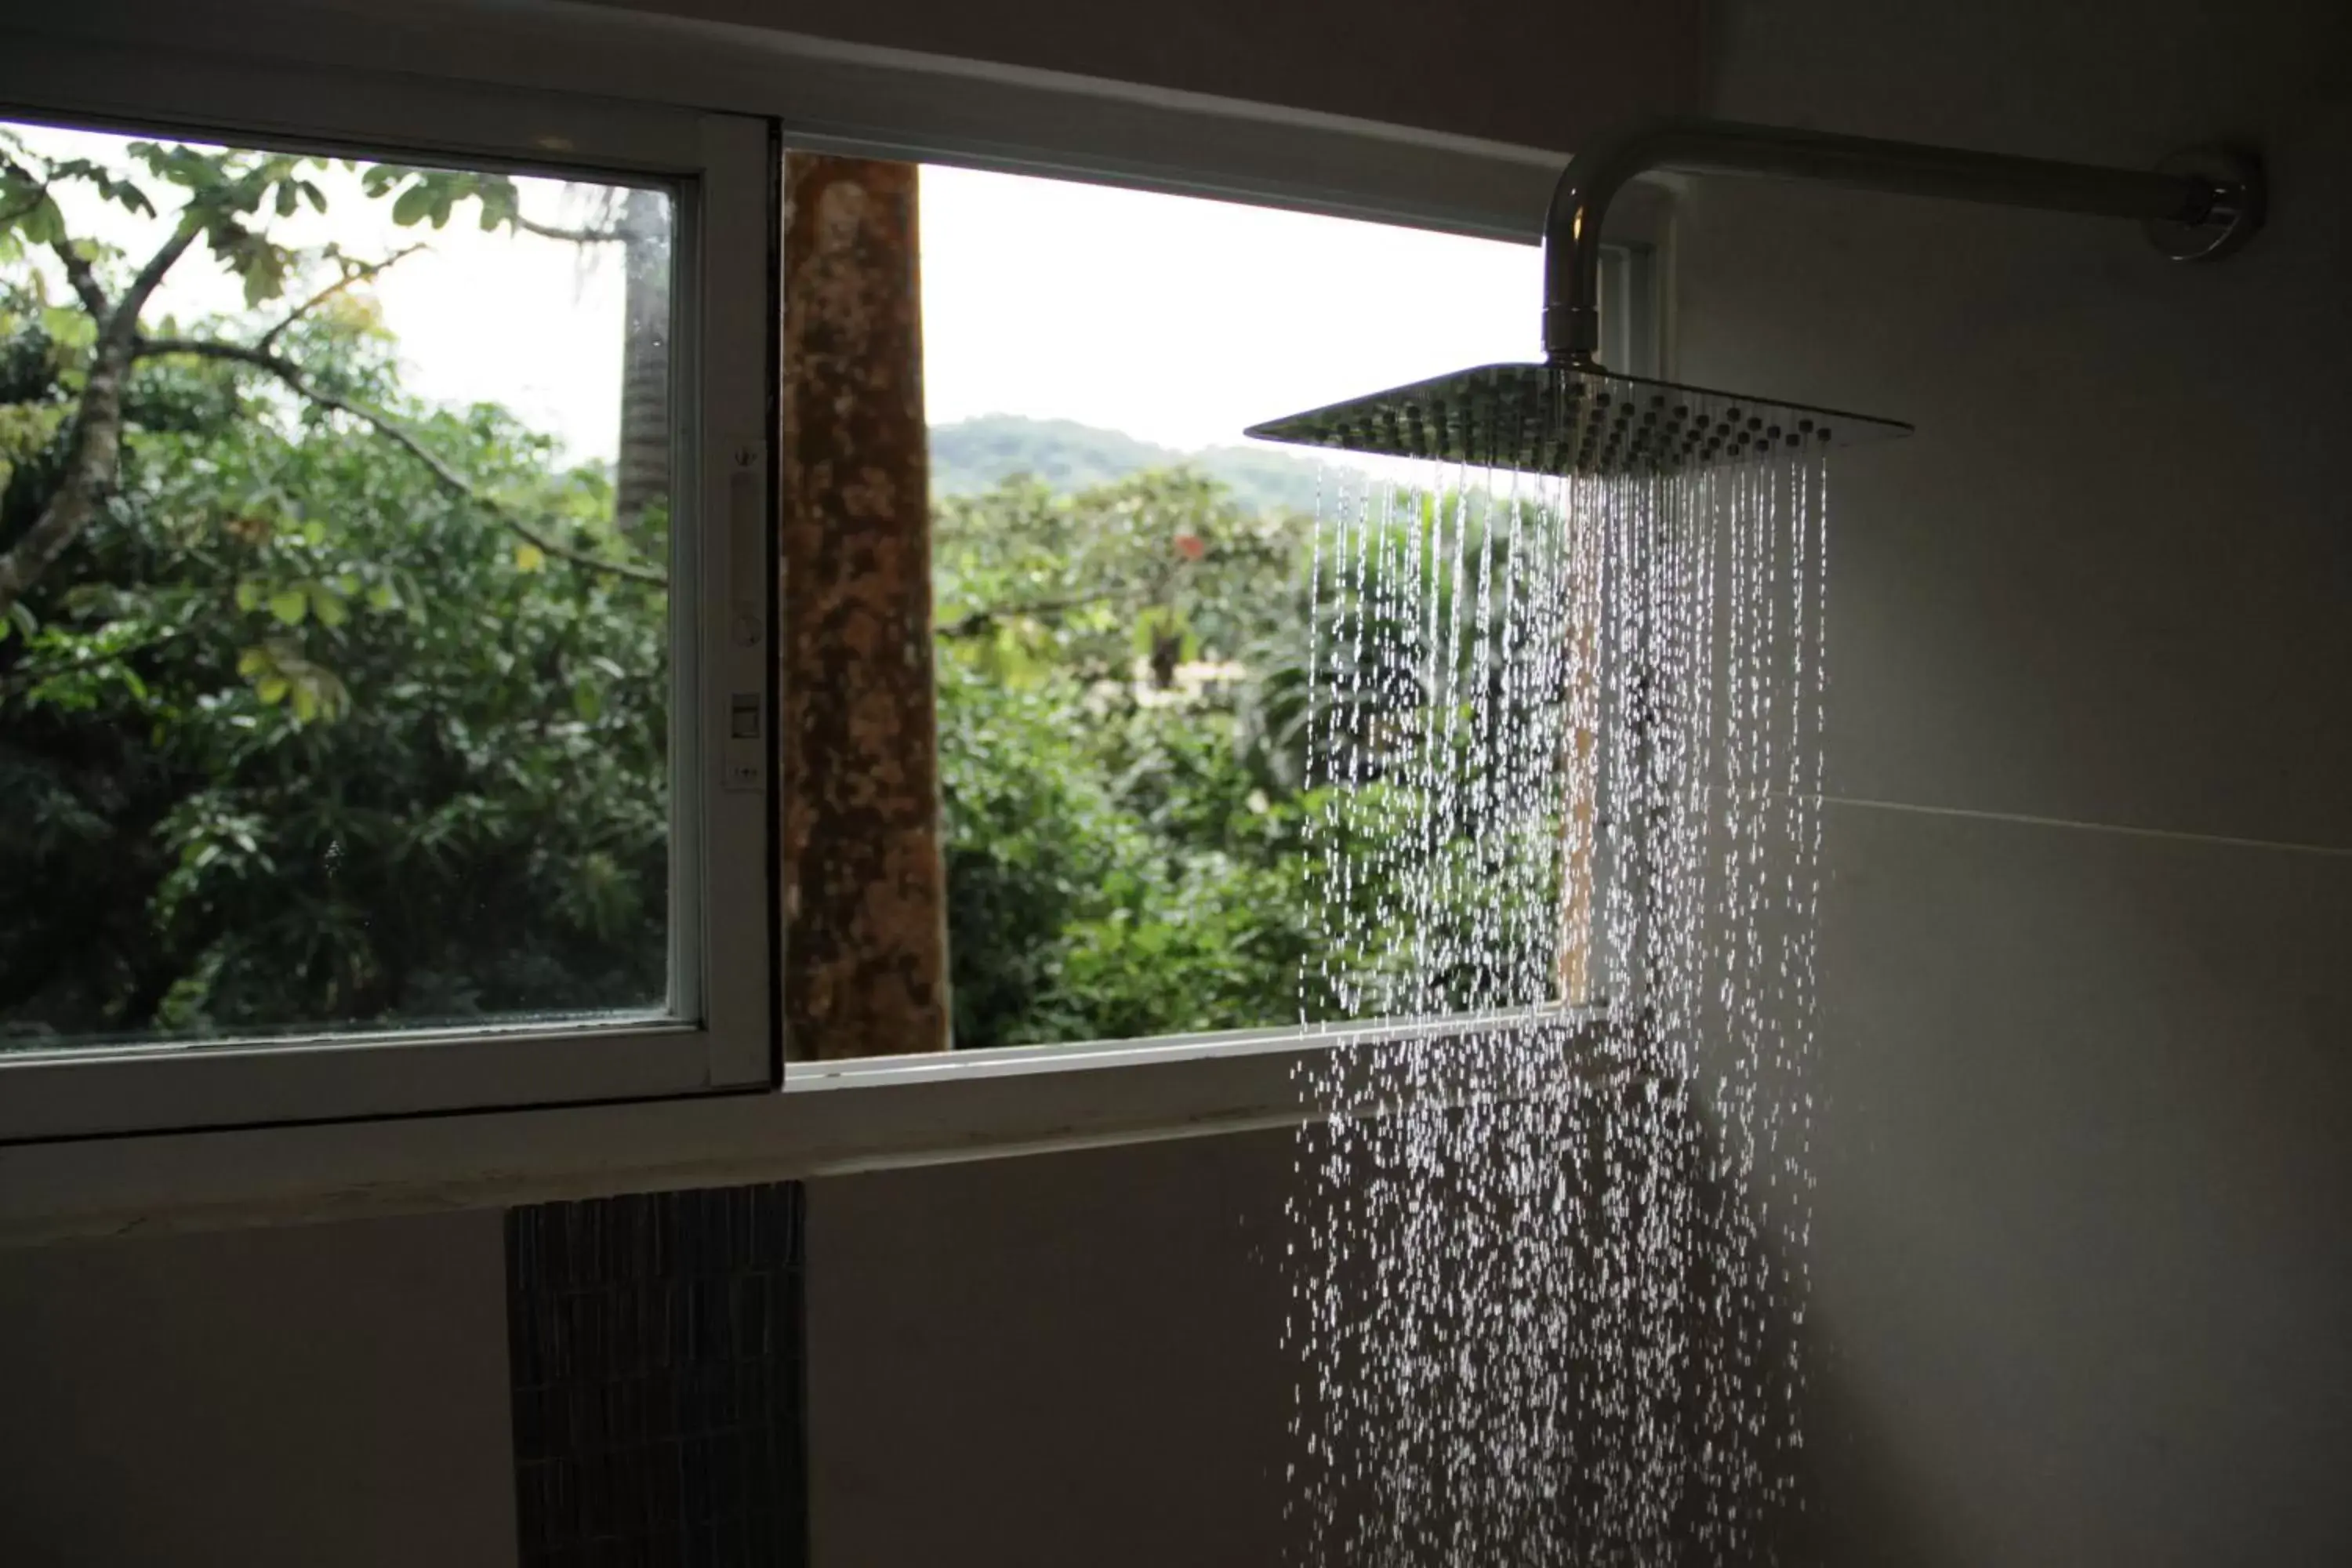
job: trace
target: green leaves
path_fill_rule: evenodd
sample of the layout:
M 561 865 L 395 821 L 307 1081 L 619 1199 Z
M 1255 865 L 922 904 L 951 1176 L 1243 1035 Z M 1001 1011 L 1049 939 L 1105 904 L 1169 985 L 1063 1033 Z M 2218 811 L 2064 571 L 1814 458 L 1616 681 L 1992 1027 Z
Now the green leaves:
M 274 586 L 253 578 L 238 581 L 233 595 L 238 609 L 247 613 L 264 611 L 285 626 L 295 627 L 314 617 L 320 626 L 331 629 L 342 627 L 351 618 L 350 600 L 361 592 L 358 576 L 347 574 L 333 583 L 311 580 Z M 398 594 L 386 583 L 367 593 L 371 607 L 380 609 L 397 608 Z
M 0 627 L 0 788 L 15 805 L 0 854 L 0 994 L 37 998 L 39 1022 L 67 1034 L 164 1028 L 205 1034 L 658 1003 L 667 983 L 669 867 L 667 602 L 663 591 L 525 556 L 503 521 L 448 491 L 398 446 L 227 363 L 176 356 L 141 361 L 127 389 L 121 489 Z M 560 468 L 555 442 L 493 406 L 443 411 L 403 393 L 397 350 L 352 289 L 294 319 L 272 346 L 319 385 L 398 418 L 436 453 L 581 549 L 662 556 L 667 515 L 656 508 L 618 541 L 606 475 Z M 352 268 L 332 247 L 295 248 L 292 226 L 328 204 L 312 161 L 149 142 L 111 169 L 42 168 L 132 211 L 190 221 L 250 302 L 311 293 Z M 0 204 L 0 477 L 12 519 L 41 502 L 79 392 L 93 327 L 47 258 L 22 266 L 27 240 Z M 442 181 L 411 214 L 421 227 L 472 201 L 494 227 L 513 215 L 510 180 Z M 147 328 L 245 343 L 296 313 L 278 307 L 257 319 Z M 157 226 L 127 258 L 72 239 L 110 294 L 163 237 Z M 32 216 L 38 178 L 12 187 Z M 387 205 L 415 181 L 383 184 Z
M 202 153 L 184 145 L 136 141 L 128 143 L 126 152 L 156 176 L 190 191 L 211 191 L 219 188 L 225 182 L 233 154 Z
M 519 216 L 519 194 L 510 177 L 484 172 L 441 170 L 378 163 L 362 170 L 362 189 L 373 199 L 396 192 L 390 213 L 395 224 L 411 227 L 422 223 L 438 229 L 446 226 L 457 206 L 469 200 L 478 202 L 480 227 L 487 232 L 516 222 Z
M 205 230 L 207 245 L 223 268 L 242 280 L 245 305 L 249 309 L 282 295 L 296 258 L 292 251 L 228 216 L 217 217 Z
M 51 181 L 79 181 L 92 185 L 101 197 L 137 216 L 152 216 L 156 212 L 153 204 L 139 185 L 100 164 L 86 159 L 71 159 L 52 163 L 49 167 Z
M 326 193 L 307 174 L 322 161 L 300 156 L 137 141 L 125 143 L 125 153 L 151 175 L 185 193 L 180 220 L 186 229 L 201 232 L 216 260 L 241 281 L 247 308 L 281 296 L 294 264 L 294 254 L 248 221 L 268 213 L 281 220 L 293 217 L 305 202 L 323 213 Z M 9 174 L 0 181 L 0 230 L 11 225 L 26 244 L 58 246 L 68 238 L 61 213 L 46 192 L 24 189 L 26 181 Z M 139 216 L 156 216 L 158 209 L 143 186 L 126 174 L 87 158 L 71 158 L 46 164 L 47 181 L 86 183 L 102 198 Z
M 1018 479 L 980 496 L 948 498 L 939 504 L 934 540 L 939 625 L 951 652 L 1005 680 L 1035 680 L 1043 670 L 1062 667 L 1087 681 L 1146 679 L 1165 689 L 1174 683 L 1178 666 L 1197 661 L 1225 662 L 1298 616 L 1298 566 L 1307 538 L 1303 521 L 1286 514 L 1255 514 L 1239 508 L 1217 485 L 1195 474 L 1178 470 L 1146 473 L 1065 497 Z
M 53 197 L 44 193 L 27 197 L 14 221 L 15 229 L 27 244 L 50 247 L 67 237 L 63 216 Z M 7 205 L 14 209 L 18 205 L 10 200 Z
M 299 644 L 290 639 L 274 637 L 241 649 L 236 663 L 237 673 L 250 680 L 255 695 L 265 707 L 289 706 L 298 724 L 341 718 L 350 706 L 350 693 L 342 681 L 333 671 L 307 658 Z
M 61 179 L 76 177 L 87 166 L 76 161 L 52 165 L 28 153 L 16 138 L 0 139 L 0 155 L 6 159 L 0 166 L 0 238 L 11 241 L 12 253 L 26 247 L 45 247 L 58 245 L 68 238 L 68 228 L 51 189 Z
M 402 194 L 391 208 L 394 222 L 406 227 L 435 215 L 437 207 L 442 222 L 446 218 L 446 203 L 436 199 L 436 194 L 431 185 L 421 183 L 412 186 Z
M 1065 497 L 1024 481 L 939 505 L 935 526 L 941 773 L 950 867 L 951 993 L 960 1046 L 1111 1037 L 1283 1022 L 1296 1016 L 1300 968 L 1315 941 L 1304 921 L 1307 797 L 1258 764 L 1241 720 L 1264 653 L 1301 618 L 1304 520 L 1244 511 L 1213 483 L 1181 472 L 1145 474 Z

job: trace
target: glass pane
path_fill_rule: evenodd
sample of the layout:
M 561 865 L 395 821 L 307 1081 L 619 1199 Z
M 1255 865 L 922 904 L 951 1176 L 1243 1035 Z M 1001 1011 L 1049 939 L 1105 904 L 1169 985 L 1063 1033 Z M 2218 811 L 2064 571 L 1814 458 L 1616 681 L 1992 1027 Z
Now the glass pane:
M 1308 775 L 1307 735 L 1317 516 L 1389 483 L 1425 481 L 1422 467 L 1243 441 L 1255 422 L 1476 363 L 1538 358 L 1539 253 L 1533 247 L 1230 204 L 943 168 L 926 168 L 922 195 L 925 368 L 934 489 L 937 655 L 956 1045 L 968 1048 L 1293 1025 L 1318 1008 L 1304 976 L 1332 961 L 1317 868 L 1333 858 L 1316 825 L 1364 820 Z M 1349 895 L 1372 910 L 1401 890 L 1361 885 Z
M 668 997 L 671 198 L 665 191 L 360 158 L 311 156 L 0 122 L 0 1049 L 658 1013 Z

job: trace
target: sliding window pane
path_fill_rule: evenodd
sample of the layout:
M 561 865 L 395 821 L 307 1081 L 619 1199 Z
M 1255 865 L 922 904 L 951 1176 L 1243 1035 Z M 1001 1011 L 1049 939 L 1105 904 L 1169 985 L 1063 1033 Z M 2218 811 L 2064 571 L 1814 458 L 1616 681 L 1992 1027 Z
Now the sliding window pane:
M 1282 1026 L 1329 1016 L 1311 979 L 1350 957 L 1330 952 L 1320 909 L 1337 842 L 1327 825 L 1364 816 L 1310 774 L 1317 524 L 1390 483 L 1425 484 L 1421 467 L 1244 441 L 1240 432 L 1260 420 L 1482 362 L 1535 358 L 1539 258 L 1535 247 L 1208 200 L 950 168 L 925 168 L 922 193 L 925 369 L 933 491 L 936 644 L 954 1040 L 961 1047 L 1047 1044 Z M 1392 889 L 1367 883 L 1353 894 L 1374 909 Z
M 670 998 L 671 794 L 672 195 L 656 188 L 0 123 L 0 1051 L 662 1015 Z

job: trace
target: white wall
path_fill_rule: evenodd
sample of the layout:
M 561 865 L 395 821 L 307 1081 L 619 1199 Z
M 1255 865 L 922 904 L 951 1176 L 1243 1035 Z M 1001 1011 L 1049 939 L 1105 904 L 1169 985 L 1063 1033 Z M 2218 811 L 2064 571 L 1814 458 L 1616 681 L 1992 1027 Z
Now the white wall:
M 2352 1562 L 2352 57 L 2341 3 L 1940 5 L 1922 0 L 1745 0 L 1724 7 L 1717 70 L 1727 116 L 2135 164 L 2217 134 L 2258 139 L 2274 176 L 2273 225 L 2244 255 L 2210 270 L 2167 267 L 2129 226 L 1712 181 L 1692 187 L 1679 220 L 1680 368 L 1691 380 L 1916 419 L 1916 438 L 1849 456 L 1832 478 L 1831 808 L 1815 1278 L 1814 1546 L 1833 1563 L 1934 1564 L 2334 1563 Z
M 14 1568 L 502 1568 L 515 1555 L 500 1220 L 488 1212 L 0 1252 L 0 1561 Z
M 814 1560 L 818 1568 L 954 1563 L 959 1568 L 1185 1568 L 1280 1563 L 1293 1367 L 1279 1346 L 1289 1287 L 1280 1268 L 1284 1197 L 1292 1184 L 1293 1138 L 1273 1131 L 817 1182 L 810 1187 L 808 1287 Z
M 819 1182 L 810 1187 L 810 1404 L 815 1562 L 824 1568 L 954 1563 L 965 1568 L 1273 1563 L 1279 1559 L 1291 1380 L 1279 1343 L 1287 1288 L 1274 1256 L 1294 1155 L 1286 1132 L 1163 1143 Z M 499 1216 L 488 1212 L 0 1251 L 0 1562 L 13 1568 L 231 1563 L 236 1568 L 499 1568 L 515 1556 Z

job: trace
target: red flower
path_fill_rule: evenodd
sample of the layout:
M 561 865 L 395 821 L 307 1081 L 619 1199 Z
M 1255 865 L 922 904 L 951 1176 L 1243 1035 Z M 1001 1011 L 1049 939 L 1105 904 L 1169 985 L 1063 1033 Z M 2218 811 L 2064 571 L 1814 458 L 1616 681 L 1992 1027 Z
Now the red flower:
M 1174 542 L 1177 552 L 1188 560 L 1198 561 L 1203 557 L 1206 548 L 1204 541 L 1196 534 L 1186 532 L 1176 534 Z

